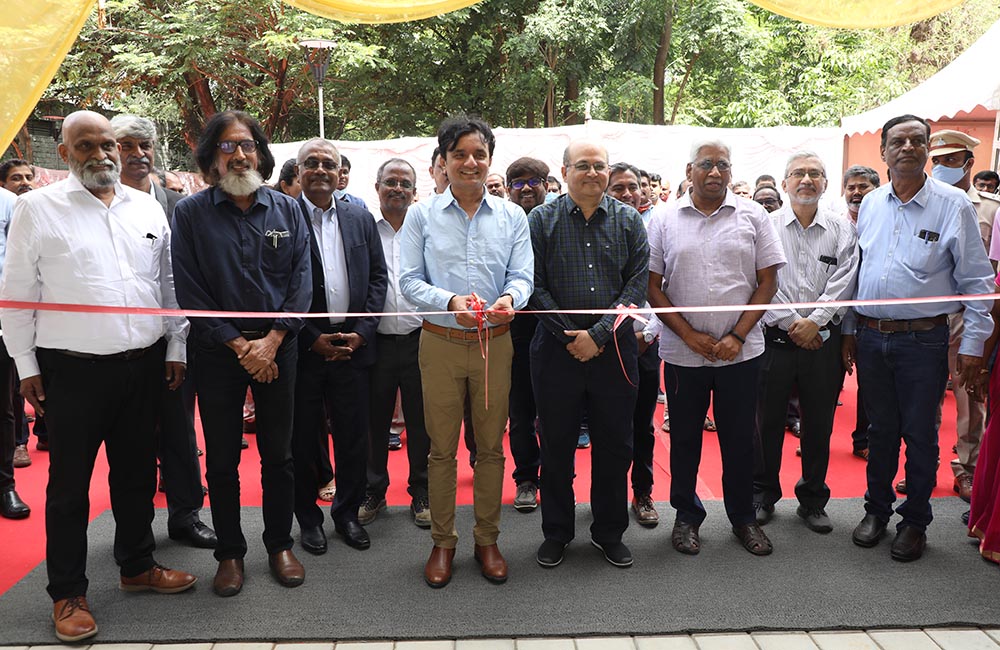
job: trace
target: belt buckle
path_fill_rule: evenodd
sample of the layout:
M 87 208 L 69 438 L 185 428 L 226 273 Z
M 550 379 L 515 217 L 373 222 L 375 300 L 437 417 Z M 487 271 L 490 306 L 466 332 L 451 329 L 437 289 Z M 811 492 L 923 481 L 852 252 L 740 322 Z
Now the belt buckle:
M 893 333 L 898 330 L 891 329 L 887 330 L 883 329 L 883 323 L 890 323 L 894 321 L 891 319 L 879 319 L 877 322 L 878 325 L 877 330 L 880 333 Z

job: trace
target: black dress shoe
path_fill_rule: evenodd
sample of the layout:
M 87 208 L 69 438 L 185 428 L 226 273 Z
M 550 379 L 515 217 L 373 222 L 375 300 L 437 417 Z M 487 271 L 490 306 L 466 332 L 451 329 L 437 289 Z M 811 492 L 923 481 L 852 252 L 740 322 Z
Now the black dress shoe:
M 336 533 L 343 537 L 345 542 L 354 549 L 363 550 L 370 548 L 370 538 L 368 534 L 358 521 L 354 520 L 350 520 L 345 522 L 335 524 L 335 529 Z
M 168 529 L 168 535 L 170 539 L 180 541 L 197 548 L 215 548 L 217 545 L 217 538 L 215 532 L 209 527 L 201 521 L 196 521 L 186 527 Z
M 891 547 L 891 555 L 892 559 L 903 562 L 909 562 L 919 559 L 922 555 L 926 546 L 926 536 L 924 532 L 912 526 L 907 526 L 900 527 L 894 540 Z
M 0 494 L 0 513 L 4 518 L 13 519 L 22 519 L 28 517 L 30 513 L 30 507 L 21 500 L 15 490 L 12 489 Z
M 875 515 L 867 514 L 855 528 L 852 535 L 852 539 L 855 544 L 862 547 L 869 548 L 873 547 L 878 544 L 886 529 L 887 523 L 878 519 Z
M 303 549 L 312 554 L 317 555 L 323 555 L 327 550 L 327 539 L 321 525 L 313 527 L 305 526 L 301 527 L 300 543 Z

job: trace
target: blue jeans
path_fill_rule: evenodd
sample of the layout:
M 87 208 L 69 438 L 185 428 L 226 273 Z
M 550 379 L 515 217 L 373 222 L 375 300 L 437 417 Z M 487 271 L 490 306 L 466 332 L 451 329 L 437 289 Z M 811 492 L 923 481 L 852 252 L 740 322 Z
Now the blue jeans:
M 884 522 L 892 516 L 892 505 L 896 498 L 892 483 L 897 471 L 901 439 L 906 441 L 905 473 L 908 497 L 895 511 L 903 518 L 897 528 L 912 526 L 923 531 L 933 519 L 929 498 L 934 486 L 939 452 L 938 441 L 937 408 L 945 389 L 948 372 L 947 352 L 950 328 L 945 323 L 925 332 L 883 333 L 867 328 L 860 328 L 857 334 L 857 364 L 860 382 L 865 386 L 862 396 L 870 422 L 867 473 L 866 512 Z

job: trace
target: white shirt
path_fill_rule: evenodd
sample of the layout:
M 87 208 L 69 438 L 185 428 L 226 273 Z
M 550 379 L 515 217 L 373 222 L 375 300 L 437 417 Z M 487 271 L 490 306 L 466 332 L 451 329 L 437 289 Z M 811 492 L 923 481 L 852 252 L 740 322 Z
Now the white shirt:
M 322 262 L 325 281 L 327 308 L 330 312 L 346 313 L 350 305 L 350 291 L 346 258 L 335 205 L 332 199 L 330 208 L 324 211 L 314 205 L 303 193 L 302 197 L 308 208 Z M 330 317 L 330 323 L 345 323 L 346 317 Z
M 770 219 L 780 237 L 788 264 L 778 270 L 778 289 L 771 304 L 802 302 L 826 302 L 852 299 L 854 293 L 859 262 L 856 231 L 853 222 L 819 205 L 813 222 L 804 229 L 793 212 L 790 202 L 786 204 L 770 214 Z M 774 308 L 765 313 L 763 320 L 766 324 L 778 327 L 787 331 L 795 321 L 806 317 L 820 327 L 839 323 L 847 308 L 825 308 L 795 310 Z
M 177 308 L 170 255 L 170 231 L 161 206 L 146 194 L 117 183 L 110 208 L 88 191 L 73 174 L 66 179 L 23 195 L 16 204 L 8 236 L 9 242 L 0 297 L 6 300 L 126 307 Z M 149 347 L 165 335 L 168 341 L 166 361 L 186 362 L 187 320 L 181 317 L 79 313 L 4 308 L 0 313 L 6 344 L 22 379 L 40 374 L 35 354 L 36 347 L 67 350 L 102 355 Z
M 416 312 L 417 308 L 404 298 L 399 286 L 399 281 L 401 265 L 400 260 L 400 239 L 394 228 L 380 213 L 375 219 L 383 250 L 388 274 L 388 279 L 385 303 L 383 311 L 387 313 L 412 311 Z M 423 318 L 415 314 L 403 316 L 382 316 L 378 324 L 377 333 L 385 335 L 398 335 L 409 334 L 421 326 Z

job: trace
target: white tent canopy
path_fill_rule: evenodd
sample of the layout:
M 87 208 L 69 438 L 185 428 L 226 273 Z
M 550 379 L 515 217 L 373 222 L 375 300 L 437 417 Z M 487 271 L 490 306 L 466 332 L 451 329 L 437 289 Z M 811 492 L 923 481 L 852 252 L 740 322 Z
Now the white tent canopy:
M 1000 108 L 1000 86 L 993 75 L 1000 57 L 1000 20 L 966 51 L 922 84 L 882 106 L 860 114 L 842 118 L 843 131 L 849 136 L 858 133 L 877 132 L 887 120 L 902 114 L 913 114 L 932 121 L 953 117 L 960 111 L 970 112 L 978 106 L 993 110 Z
M 842 166 L 843 136 L 839 128 L 782 127 L 747 129 L 721 129 L 685 126 L 659 126 L 626 124 L 592 120 L 585 124 L 543 129 L 495 129 L 496 145 L 492 170 L 503 174 L 510 163 L 522 156 L 530 156 L 545 161 L 550 167 L 550 174 L 559 178 L 563 150 L 572 139 L 587 138 L 598 140 L 608 148 L 611 162 L 628 162 L 647 171 L 660 174 L 675 189 L 684 176 L 692 144 L 719 139 L 732 149 L 733 180 L 746 180 L 752 184 L 758 175 L 768 173 L 780 179 L 787 159 L 794 151 L 809 150 L 817 153 L 836 179 Z M 389 158 L 398 157 L 410 162 L 417 171 L 418 196 L 422 198 L 434 191 L 427 169 L 437 139 L 408 137 L 391 140 L 361 142 L 334 141 L 340 152 L 350 158 L 352 170 L 348 192 L 362 197 L 374 212 L 379 204 L 373 183 L 378 167 Z M 277 163 L 273 183 L 284 160 L 295 157 L 302 142 L 290 142 L 270 145 Z M 830 201 L 840 193 L 830 190 L 825 198 Z

